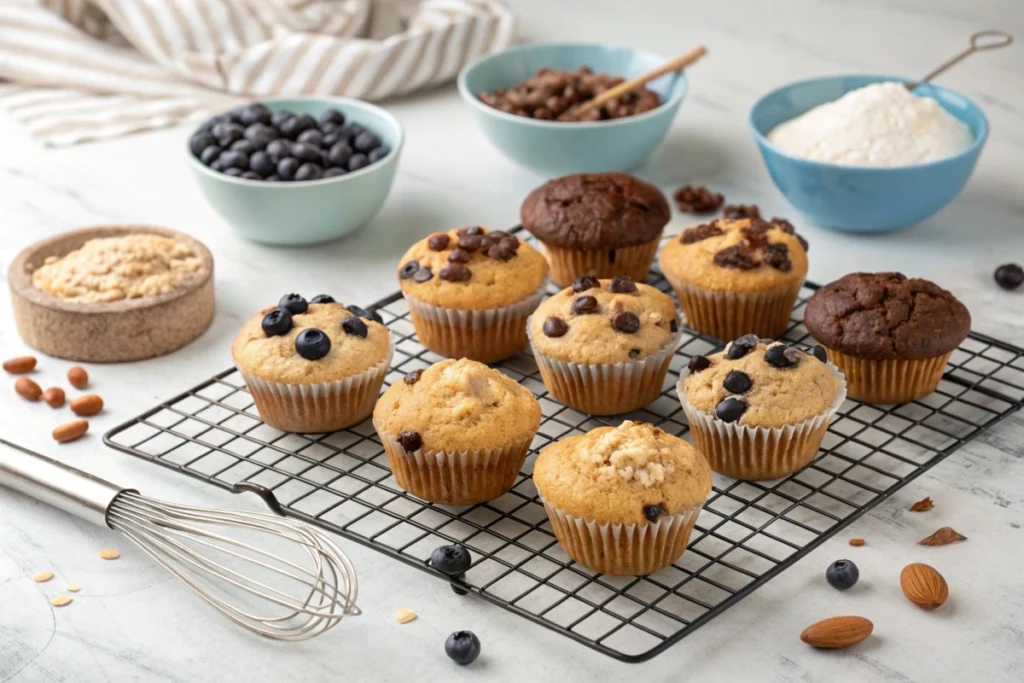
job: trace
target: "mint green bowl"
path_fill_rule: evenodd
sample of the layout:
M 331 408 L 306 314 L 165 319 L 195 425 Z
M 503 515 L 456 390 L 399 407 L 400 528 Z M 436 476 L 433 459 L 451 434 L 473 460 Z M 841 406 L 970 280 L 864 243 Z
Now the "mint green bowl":
M 348 98 L 293 98 L 267 100 L 262 103 L 272 110 L 285 110 L 317 116 L 325 109 L 337 108 L 351 121 L 365 126 L 376 133 L 390 152 L 383 159 L 362 169 L 341 176 L 313 181 L 291 182 L 269 182 L 236 178 L 209 169 L 193 156 L 186 146 L 185 152 L 202 193 L 213 208 L 243 237 L 270 245 L 309 245 L 333 240 L 353 232 L 369 223 L 383 206 L 394 181 L 404 141 L 404 132 L 398 120 L 382 108 L 362 101 Z

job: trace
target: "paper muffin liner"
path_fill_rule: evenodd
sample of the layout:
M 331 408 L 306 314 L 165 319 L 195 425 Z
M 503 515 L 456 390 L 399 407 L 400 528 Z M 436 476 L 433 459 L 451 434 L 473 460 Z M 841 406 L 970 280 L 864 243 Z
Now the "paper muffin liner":
M 777 338 L 789 328 L 792 309 L 802 286 L 802 281 L 786 287 L 762 292 L 734 292 L 707 290 L 666 275 L 686 316 L 687 325 L 694 330 L 713 336 L 724 341 L 729 341 L 747 334 L 754 334 L 760 337 Z
M 513 486 L 528 454 L 534 433 L 524 440 L 504 447 L 461 451 L 450 451 L 423 449 L 410 453 L 398 442 L 398 436 L 385 431 L 375 421 L 374 425 L 388 456 L 390 467 L 398 485 L 410 493 L 426 501 L 448 505 L 471 505 L 493 500 L 504 494 Z
M 703 506 L 699 505 L 679 513 L 660 517 L 656 522 L 643 524 L 603 523 L 574 516 L 542 498 L 546 512 L 556 537 L 567 554 L 576 562 L 596 572 L 609 575 L 632 576 L 652 574 L 676 562 L 684 553 L 696 521 Z
M 674 352 L 679 342 L 680 333 L 676 332 L 660 350 L 643 359 L 615 363 L 589 364 L 558 360 L 544 355 L 533 346 L 533 352 L 542 376 L 543 382 L 552 398 L 582 412 L 593 415 L 616 415 L 639 409 L 653 402 L 660 394 Z
M 685 394 L 684 384 L 691 371 L 684 369 L 677 384 L 677 392 L 690 428 L 694 436 L 694 445 L 706 458 L 715 472 L 741 480 L 770 480 L 790 475 L 811 461 L 817 453 L 831 420 L 847 397 L 847 386 L 845 378 L 835 366 L 828 364 L 828 368 L 841 382 L 841 387 L 835 398 L 825 411 L 802 422 L 776 427 L 750 426 L 725 422 L 696 408 Z
M 492 363 L 513 356 L 524 348 L 527 340 L 526 321 L 539 304 L 545 293 L 547 285 L 546 279 L 537 291 L 517 303 L 502 307 L 482 310 L 455 309 L 432 305 L 405 294 L 410 311 L 410 315 L 419 340 L 426 348 L 447 358 L 466 358 L 486 363 Z
M 844 354 L 826 347 L 828 358 L 847 377 L 849 397 L 862 402 L 880 404 L 900 404 L 919 399 L 933 392 L 939 385 L 952 352 L 935 358 L 919 360 L 866 360 Z
M 394 349 L 393 338 L 386 356 L 374 366 L 357 374 L 331 382 L 304 384 L 289 384 L 269 381 L 239 370 L 257 407 L 261 418 L 267 425 L 285 431 L 301 433 L 323 433 L 335 431 L 357 424 L 371 415 L 389 368 Z
M 551 280 L 561 287 L 569 286 L 574 280 L 585 275 L 601 278 L 610 278 L 621 275 L 628 276 L 638 282 L 643 282 L 649 271 L 660 243 L 660 236 L 654 240 L 636 245 L 614 249 L 589 250 L 567 249 L 555 246 L 541 241 L 551 267 Z

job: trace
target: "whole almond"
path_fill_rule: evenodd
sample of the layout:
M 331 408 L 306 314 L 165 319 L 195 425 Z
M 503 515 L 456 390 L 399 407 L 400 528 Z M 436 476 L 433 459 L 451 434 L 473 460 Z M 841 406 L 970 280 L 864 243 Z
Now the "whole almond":
M 23 356 L 10 359 L 3 363 L 3 369 L 9 373 L 16 374 L 23 374 L 31 371 L 36 367 L 37 359 L 32 356 Z
M 929 565 L 921 563 L 913 563 L 906 566 L 902 571 L 900 577 L 900 585 L 907 598 L 924 609 L 933 609 L 939 607 L 948 599 L 949 593 L 948 585 L 939 572 Z
M 19 377 L 15 384 L 15 389 L 17 393 L 27 400 L 35 401 L 39 399 L 42 394 L 42 388 L 34 381 L 27 377 Z
M 83 368 L 79 366 L 75 366 L 69 369 L 67 376 L 70 383 L 75 389 L 84 389 L 88 384 L 89 380 L 87 371 Z
M 104 404 L 102 398 L 94 394 L 89 394 L 77 398 L 71 401 L 70 406 L 71 410 L 77 415 L 82 416 L 91 416 L 100 412 L 103 408 Z
M 58 426 L 53 430 L 52 435 L 55 440 L 60 443 L 65 443 L 76 440 L 82 436 L 88 431 L 89 423 L 85 420 L 75 420 Z
M 873 632 L 873 625 L 871 621 L 865 618 L 857 616 L 839 616 L 822 620 L 806 628 L 801 634 L 801 641 L 818 648 L 835 649 L 849 647 L 866 639 Z
M 52 387 L 47 389 L 42 393 L 41 397 L 43 401 L 53 408 L 58 408 L 64 405 L 66 399 L 64 390 L 59 387 Z

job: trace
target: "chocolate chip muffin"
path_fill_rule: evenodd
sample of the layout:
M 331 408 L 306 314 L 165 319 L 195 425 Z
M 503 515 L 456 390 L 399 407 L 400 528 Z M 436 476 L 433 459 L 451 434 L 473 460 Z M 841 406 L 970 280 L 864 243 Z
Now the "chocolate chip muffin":
M 455 358 L 464 357 L 489 363 L 507 358 L 522 350 L 526 343 L 526 320 L 541 300 L 547 279 L 548 264 L 536 249 L 503 231 L 490 231 L 477 226 L 433 234 L 413 245 L 401 259 L 397 274 L 420 342 L 429 349 L 443 356 Z
M 853 273 L 823 287 L 812 296 L 805 313 L 805 325 L 813 337 L 826 348 L 829 360 L 842 370 L 848 379 L 850 398 L 871 403 L 892 404 L 909 402 L 930 394 L 937 388 L 951 354 L 970 332 L 971 318 L 965 306 L 949 292 L 926 280 L 906 277 L 899 273 Z
M 572 559 L 594 571 L 614 575 L 644 575 L 656 572 L 672 564 L 684 553 L 695 522 L 711 488 L 711 473 L 705 458 L 688 443 L 652 425 L 627 420 L 618 427 L 600 427 L 585 434 L 560 440 L 542 450 L 534 464 L 533 479 L 559 542 Z
M 469 359 L 449 360 L 410 373 L 390 387 L 381 397 L 374 411 L 374 425 L 388 455 L 390 465 L 399 486 L 424 500 L 449 505 L 470 505 L 498 498 L 513 487 L 542 418 L 539 403 L 530 391 L 499 371 Z
M 716 472 L 743 480 L 776 479 L 793 473 L 811 461 L 817 452 L 830 420 L 846 398 L 845 380 L 839 372 L 818 357 L 782 343 L 749 335 L 735 340 L 721 352 L 708 356 L 694 356 L 681 375 L 677 391 L 697 446 Z
M 357 424 L 371 414 L 389 366 L 392 350 L 389 332 L 379 319 L 357 307 L 348 307 L 324 294 L 308 301 L 296 293 L 282 298 L 278 306 L 267 307 L 248 321 L 232 343 L 232 356 L 265 423 L 280 430 L 309 433 L 330 432 Z
M 673 287 L 690 327 L 723 340 L 733 339 L 746 334 L 770 337 L 780 336 L 789 326 L 790 314 L 808 270 L 807 244 L 788 221 L 776 218 L 769 221 L 752 217 L 732 220 L 719 219 L 687 229 L 677 238 L 665 243 L 659 261 L 662 271 Z
M 656 399 L 660 392 L 679 334 L 679 319 L 671 298 L 653 287 L 622 276 L 604 280 L 585 276 L 541 304 L 530 320 L 529 331 L 532 348 L 546 387 L 553 398 L 586 413 L 597 415 L 619 414 L 640 408 Z
M 521 206 L 521 225 L 542 242 L 552 269 L 552 280 L 563 288 L 581 276 L 607 278 L 623 274 L 641 282 L 646 277 L 657 250 L 664 227 L 670 219 L 670 205 L 658 188 L 625 173 L 573 174 L 552 180 L 531 192 Z

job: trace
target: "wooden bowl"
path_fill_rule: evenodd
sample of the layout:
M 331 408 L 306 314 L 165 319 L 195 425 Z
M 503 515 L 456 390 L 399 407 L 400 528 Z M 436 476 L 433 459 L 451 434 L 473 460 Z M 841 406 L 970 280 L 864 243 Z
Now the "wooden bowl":
M 141 360 L 166 354 L 188 344 L 208 328 L 214 313 L 213 257 L 204 245 L 187 235 L 165 228 L 126 225 L 97 227 L 76 230 L 38 242 L 23 250 L 10 265 L 8 278 L 17 329 L 26 343 L 45 354 L 71 360 L 91 362 L 120 362 Z M 64 255 L 80 247 L 91 238 L 114 237 L 134 233 L 150 233 L 189 243 L 204 264 L 198 275 L 180 287 L 163 294 L 106 303 L 67 301 L 36 288 L 31 281 L 33 271 L 42 265 L 47 257 Z

